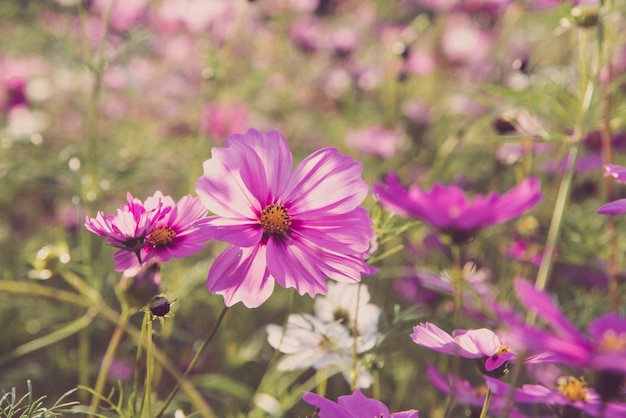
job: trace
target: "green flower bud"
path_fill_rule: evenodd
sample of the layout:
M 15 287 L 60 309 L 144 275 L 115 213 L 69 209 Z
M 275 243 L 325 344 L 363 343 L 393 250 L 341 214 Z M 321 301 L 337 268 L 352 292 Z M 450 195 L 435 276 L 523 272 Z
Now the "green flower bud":
M 577 5 L 571 9 L 570 13 L 574 20 L 577 26 L 583 28 L 588 28 L 596 26 L 598 24 L 599 16 L 599 10 L 597 6 L 593 5 Z

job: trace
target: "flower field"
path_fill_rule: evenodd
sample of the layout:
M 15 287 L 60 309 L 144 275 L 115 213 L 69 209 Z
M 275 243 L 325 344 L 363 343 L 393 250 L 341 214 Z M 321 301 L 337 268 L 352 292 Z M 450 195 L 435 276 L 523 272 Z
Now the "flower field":
M 0 273 L 0 417 L 168 417 L 435 418 L 582 417 L 626 418 L 626 76 L 626 3 L 622 0 L 54 0 L 8 0 L 0 3 Z

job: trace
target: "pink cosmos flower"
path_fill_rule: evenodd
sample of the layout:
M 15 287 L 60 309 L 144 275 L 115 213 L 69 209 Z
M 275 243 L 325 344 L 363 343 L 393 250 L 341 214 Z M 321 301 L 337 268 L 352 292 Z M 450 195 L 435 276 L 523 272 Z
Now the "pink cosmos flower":
M 483 385 L 479 387 L 475 388 L 469 382 L 451 374 L 444 376 L 431 364 L 427 364 L 427 374 L 433 386 L 445 394 L 454 396 L 455 400 L 461 405 L 475 412 L 472 416 L 479 415 L 485 400 L 486 394 L 486 387 Z M 506 397 L 492 397 L 489 406 L 489 412 L 495 416 L 497 416 L 503 412 L 507 405 Z M 513 407 L 506 416 L 510 418 L 522 418 L 526 416 Z
M 618 200 L 607 203 L 599 208 L 597 212 L 599 214 L 612 215 L 616 215 L 626 213 L 626 199 L 618 199 Z M 626 167 L 615 165 L 608 164 L 603 166 L 604 172 L 604 177 L 613 177 L 617 183 L 626 183 Z
M 311 392 L 306 392 L 302 399 L 309 404 L 315 406 L 319 409 L 318 416 L 321 418 L 361 418 L 365 417 L 396 418 L 419 418 L 419 412 L 415 409 L 394 413 L 390 413 L 388 408 L 381 402 L 377 400 L 368 398 L 357 389 L 352 395 L 339 396 L 337 403 Z
M 416 186 L 412 186 L 407 190 L 401 186 L 396 175 L 391 173 L 386 178 L 383 184 L 374 185 L 373 192 L 384 208 L 402 216 L 413 217 L 428 223 L 440 231 L 451 236 L 457 243 L 461 243 L 472 237 L 478 231 L 492 225 L 508 221 L 523 214 L 537 204 L 541 198 L 539 179 L 534 178 L 528 178 L 502 196 L 492 193 L 486 196 L 478 195 L 471 200 L 467 199 L 463 191 L 459 188 L 454 186 L 446 187 L 440 184 L 435 184 L 431 192 L 426 192 Z
M 456 330 L 451 335 L 430 323 L 422 323 L 414 328 L 411 337 L 415 343 L 445 354 L 456 355 L 466 358 L 484 360 L 477 363 L 482 372 L 488 374 L 494 373 L 500 375 L 507 370 L 508 362 L 514 359 L 515 355 L 506 347 L 496 334 L 485 328 L 473 330 Z
M 556 389 L 534 384 L 527 384 L 513 390 L 513 398 L 515 402 L 530 404 L 541 404 L 551 407 L 558 416 L 575 416 L 572 414 L 562 415 L 555 411 L 565 412 L 574 408 L 595 417 L 621 417 L 626 416 L 626 404 L 618 402 L 604 402 L 596 391 L 587 387 L 585 380 L 569 376 L 560 378 Z M 486 376 L 487 385 L 494 394 L 506 397 L 510 392 L 511 385 Z
M 198 198 L 187 195 L 177 203 L 171 198 L 158 191 L 153 196 L 146 199 L 145 203 L 128 193 L 128 203 L 121 206 L 115 215 L 108 215 L 98 212 L 96 218 L 86 218 L 85 227 L 95 234 L 106 237 L 110 244 L 121 249 L 114 255 L 116 271 L 133 270 L 156 256 L 164 263 L 173 257 L 185 257 L 202 249 L 206 241 L 211 238 L 211 232 L 207 225 L 206 210 Z
M 208 274 L 207 287 L 211 292 L 223 295 L 227 306 L 242 301 L 246 307 L 258 307 L 270 297 L 275 282 L 286 288 L 293 287 L 301 294 L 307 293 L 311 296 L 327 291 L 326 278 L 342 282 L 359 282 L 362 274 L 373 271 L 364 263 L 368 256 L 369 242 L 374 236 L 368 212 L 359 206 L 368 193 L 368 187 L 361 177 L 362 165 L 333 148 L 324 148 L 310 155 L 292 171 L 292 156 L 286 141 L 276 130 L 264 134 L 251 128 L 246 134 L 230 135 L 224 148 L 213 148 L 212 158 L 204 162 L 204 174 L 196 182 L 196 190 L 205 207 L 216 215 L 208 218 L 216 239 L 228 242 L 230 246 L 217 257 Z
M 509 323 L 509 329 L 505 334 L 508 342 L 517 349 L 533 352 L 542 352 L 543 361 L 561 362 L 573 366 L 584 367 L 598 371 L 626 375 L 626 317 L 621 317 L 614 313 L 609 313 L 597 318 L 587 325 L 587 332 L 583 333 L 566 317 L 548 294 L 538 290 L 528 281 L 521 279 L 516 279 L 514 283 L 515 293 L 522 302 L 548 325 L 551 331 L 529 326 L 522 323 Z

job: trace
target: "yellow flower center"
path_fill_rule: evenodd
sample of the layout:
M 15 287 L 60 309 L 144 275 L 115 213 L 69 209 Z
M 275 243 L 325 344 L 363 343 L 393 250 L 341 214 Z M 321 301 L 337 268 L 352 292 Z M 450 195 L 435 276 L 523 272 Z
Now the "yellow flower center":
M 567 377 L 563 377 L 559 378 L 558 383 L 558 390 L 565 396 L 572 401 L 580 401 L 587 402 L 588 390 L 586 382 L 582 376 L 578 379 L 574 377 L 571 376 Z
M 172 242 L 176 234 L 174 230 L 166 226 L 155 228 L 146 238 L 146 242 L 154 248 L 166 246 Z
M 264 228 L 264 233 L 274 235 L 281 235 L 287 232 L 292 223 L 285 207 L 281 204 L 272 204 L 265 207 L 259 218 L 258 222 Z
M 599 348 L 603 351 L 608 352 L 622 352 L 626 351 L 626 331 L 618 334 L 613 330 L 609 329 L 610 330 L 605 331 L 599 344 Z

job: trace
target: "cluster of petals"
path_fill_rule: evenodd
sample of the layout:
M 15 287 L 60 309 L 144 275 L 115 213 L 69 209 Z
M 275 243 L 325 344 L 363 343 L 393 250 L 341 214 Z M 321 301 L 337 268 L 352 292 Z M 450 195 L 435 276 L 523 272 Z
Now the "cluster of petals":
M 480 387 L 475 388 L 466 380 L 460 378 L 449 373 L 445 376 L 440 373 L 434 365 L 428 363 L 427 370 L 427 374 L 434 387 L 446 394 L 454 397 L 459 404 L 476 411 L 480 411 L 483 406 L 485 401 L 486 393 L 484 385 Z M 497 416 L 505 410 L 507 402 L 506 397 L 493 396 L 490 401 L 489 406 L 489 412 L 495 416 Z M 523 418 L 528 417 L 515 408 L 511 408 L 508 412 L 507 417 L 512 418 Z
M 302 396 L 305 402 L 318 408 L 317 416 L 321 418 L 362 418 L 366 417 L 387 418 L 419 418 L 419 412 L 413 409 L 394 413 L 390 413 L 388 407 L 383 403 L 375 399 L 367 398 L 361 391 L 357 390 L 352 394 L 338 397 L 337 403 L 311 392 L 307 392 Z
M 586 333 L 579 331 L 560 310 L 554 301 L 547 293 L 535 289 L 533 285 L 526 280 L 518 278 L 514 283 L 514 288 L 519 299 L 532 311 L 548 325 L 549 330 L 514 322 L 509 323 L 509 329 L 505 333 L 508 343 L 518 350 L 522 350 L 532 353 L 541 353 L 542 361 L 563 363 L 571 366 L 626 375 L 626 317 L 622 317 L 614 313 L 609 313 L 599 317 L 589 323 L 586 328 Z
M 359 282 L 362 275 L 374 271 L 364 262 L 369 255 L 369 243 L 374 237 L 372 222 L 366 209 L 360 206 L 368 192 L 368 187 L 361 177 L 363 165 L 333 148 L 323 148 L 306 157 L 296 168 L 292 169 L 292 154 L 286 141 L 281 134 L 275 131 L 264 133 L 251 129 L 245 134 L 230 135 L 224 147 L 212 148 L 212 157 L 204 163 L 204 174 L 196 181 L 196 191 L 206 208 L 214 214 L 207 219 L 214 232 L 214 238 L 230 244 L 216 259 L 209 271 L 206 285 L 210 292 L 223 295 L 227 307 L 241 301 L 246 307 L 258 307 L 271 296 L 276 281 L 281 287 L 297 289 L 298 293 L 313 296 L 327 291 L 326 278 L 342 282 Z
M 361 354 L 372 349 L 378 344 L 380 335 L 372 334 L 355 338 L 347 328 L 338 322 L 327 322 L 309 314 L 290 314 L 286 328 L 273 324 L 267 325 L 268 341 L 271 346 L 286 354 L 279 362 L 277 368 L 282 371 L 302 370 L 311 367 L 317 370 L 326 370 L 331 373 L 342 373 L 347 382 L 354 383 L 357 388 L 369 388 L 373 383 L 373 377 L 361 362 L 354 364 L 353 353 Z
M 406 189 L 401 185 L 396 175 L 390 172 L 386 177 L 383 183 L 374 185 L 373 191 L 382 206 L 388 210 L 402 216 L 414 218 L 427 223 L 438 230 L 451 236 L 457 240 L 465 240 L 477 232 L 492 225 L 508 221 L 522 215 L 537 204 L 542 196 L 540 192 L 540 183 L 538 179 L 533 177 L 526 179 L 503 195 L 492 193 L 485 196 L 477 195 L 469 201 L 462 189 L 455 186 L 446 187 L 440 184 L 435 184 L 430 192 L 423 190 L 417 186 L 412 186 Z
M 411 337 L 415 343 L 444 354 L 455 355 L 471 359 L 485 359 L 484 367 L 487 372 L 491 372 L 505 365 L 506 363 L 515 359 L 514 353 L 508 350 L 498 336 L 492 331 L 484 328 L 472 330 L 455 330 L 451 335 L 431 323 L 423 323 L 414 327 Z
M 361 354 L 374 348 L 382 339 L 378 326 L 381 311 L 379 307 L 369 302 L 370 296 L 366 286 L 361 284 L 330 283 L 328 295 L 315 298 L 315 316 L 308 314 L 293 314 L 289 316 L 286 328 L 272 324 L 267 326 L 268 340 L 273 347 L 286 354 L 278 364 L 277 369 L 284 371 L 311 368 L 343 373 L 346 382 L 355 383 L 357 388 L 368 388 L 373 382 L 373 378 L 363 363 L 354 361 L 353 353 Z
M 202 249 L 205 242 L 211 238 L 211 233 L 206 223 L 206 210 L 199 199 L 188 195 L 175 202 L 172 198 L 157 191 L 143 202 L 127 193 L 127 202 L 118 209 L 116 214 L 105 214 L 99 211 L 95 218 L 86 217 L 85 227 L 90 231 L 107 239 L 108 243 L 120 249 L 115 255 L 115 271 L 133 271 L 152 258 L 157 258 L 163 263 L 174 257 L 185 257 Z
M 510 385 L 500 380 L 486 376 L 485 377 L 487 385 L 494 395 L 505 397 L 513 392 L 513 400 L 518 403 L 527 404 L 538 404 L 555 407 L 571 407 L 577 409 L 595 417 L 621 417 L 626 416 L 626 404 L 618 402 L 606 402 L 601 399 L 601 396 L 592 389 L 586 387 L 584 380 L 580 380 L 576 378 L 561 378 L 566 380 L 565 385 L 567 385 L 567 380 L 574 383 L 575 388 L 551 388 L 537 384 L 526 384 L 519 388 L 512 389 Z

